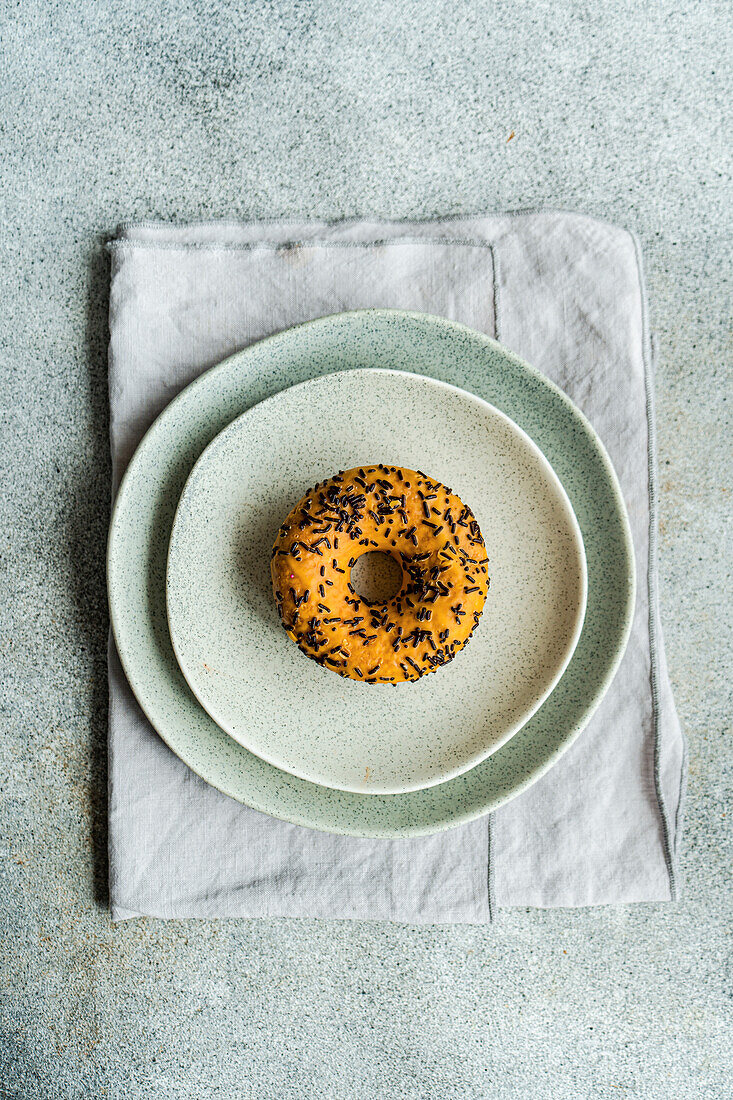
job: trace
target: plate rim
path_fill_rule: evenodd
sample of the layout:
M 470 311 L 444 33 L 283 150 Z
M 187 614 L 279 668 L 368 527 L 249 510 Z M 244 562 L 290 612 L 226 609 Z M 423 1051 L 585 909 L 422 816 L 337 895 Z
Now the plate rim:
M 226 796 L 277 819 L 328 833 L 358 837 L 391 839 L 429 835 L 473 821 L 492 812 L 527 789 L 547 772 L 578 738 L 597 709 L 615 676 L 628 644 L 635 608 L 637 584 L 635 556 L 627 510 L 616 473 L 605 447 L 582 410 L 550 379 L 539 370 L 486 334 L 456 321 L 420 311 L 385 308 L 368 308 L 329 313 L 257 340 L 204 371 L 171 400 L 154 419 L 139 441 L 120 479 L 112 508 L 107 543 L 106 572 L 110 621 L 117 656 L 132 693 L 157 735 L 180 760 L 204 781 Z M 128 670 L 119 641 L 119 628 L 110 578 L 114 569 L 114 546 L 121 513 L 139 455 L 158 431 L 164 418 L 184 400 L 189 388 L 230 368 L 234 361 L 299 330 L 331 325 L 338 319 L 362 318 L 401 319 L 461 335 L 509 360 L 530 378 L 541 383 L 574 418 L 592 443 L 613 495 L 620 518 L 621 547 L 625 563 L 626 596 L 619 614 L 617 646 L 595 688 L 590 692 L 580 717 L 556 746 L 519 782 L 508 791 L 484 798 L 481 802 L 426 822 L 406 811 L 398 826 L 325 824 L 311 813 L 274 807 L 261 798 L 249 795 L 246 802 L 236 790 L 236 784 L 202 774 L 207 770 L 181 755 L 169 733 L 160 727 L 151 713 L 152 707 L 136 691 L 136 675 Z M 380 797 L 397 799 L 420 796 L 424 791 L 405 796 L 348 796 L 354 799 Z M 472 775 L 472 769 L 451 783 L 460 783 Z M 439 791 L 440 785 L 427 791 Z
M 166 614 L 171 643 L 179 667 L 196 700 L 213 721 L 242 747 L 268 764 L 307 782 L 338 791 L 369 796 L 412 793 L 445 783 L 472 769 L 497 751 L 529 721 L 553 692 L 572 659 L 582 632 L 587 605 L 588 581 L 584 540 L 572 503 L 562 482 L 541 448 L 529 434 L 506 413 L 480 396 L 444 380 L 395 368 L 355 367 L 312 377 L 284 388 L 249 407 L 218 432 L 202 451 L 187 477 L 175 510 L 166 557 Z M 559 496 L 573 536 L 573 547 L 580 564 L 580 597 L 569 640 L 554 674 L 543 691 L 512 725 L 488 748 L 475 753 L 465 762 L 425 782 L 405 784 L 385 789 L 366 789 L 331 783 L 297 771 L 249 744 L 229 728 L 230 723 L 217 717 L 190 676 L 189 662 L 181 657 L 179 632 L 173 625 L 174 612 L 171 606 L 171 562 L 176 531 L 180 526 L 187 496 L 193 491 L 193 481 L 209 457 L 231 437 L 241 432 L 243 424 L 265 406 L 279 401 L 294 390 L 313 388 L 347 374 L 394 376 L 414 380 L 428 389 L 436 388 L 448 391 L 496 416 L 520 439 L 543 469 Z

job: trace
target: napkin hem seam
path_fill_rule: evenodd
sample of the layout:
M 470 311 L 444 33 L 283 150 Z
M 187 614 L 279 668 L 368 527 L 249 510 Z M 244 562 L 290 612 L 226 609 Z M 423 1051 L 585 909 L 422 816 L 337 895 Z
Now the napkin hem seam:
M 419 237 L 404 236 L 396 238 L 372 238 L 362 241 L 311 240 L 293 239 L 286 242 L 264 241 L 231 243 L 215 242 L 184 242 L 117 239 L 106 242 L 105 249 L 112 254 L 125 250 L 202 252 L 249 252 L 264 251 L 284 253 L 301 249 L 329 248 L 344 249 L 366 249 L 404 245 L 478 247 L 492 252 L 492 242 L 475 238 Z
M 202 229 L 216 227 L 240 229 L 256 225 L 308 224 L 326 228 L 338 228 L 344 226 L 357 226 L 364 223 L 394 227 L 405 225 L 423 226 L 428 225 L 483 221 L 489 219 L 501 220 L 502 218 L 519 219 L 526 216 L 569 216 L 615 228 L 620 228 L 613 223 L 581 210 L 539 205 L 500 211 L 472 211 L 442 216 L 436 215 L 421 217 L 386 217 L 376 215 L 369 219 L 362 214 L 355 214 L 330 218 L 312 218 L 302 215 L 278 215 L 270 217 L 220 218 L 216 217 L 177 221 L 151 218 L 138 220 L 127 219 L 117 223 L 116 233 L 121 234 L 137 229 L 169 230 Z
M 676 870 L 671 841 L 671 828 L 661 786 L 661 746 L 659 732 L 660 701 L 657 617 L 659 612 L 657 576 L 658 564 L 658 533 L 657 450 L 653 383 L 650 359 L 650 334 L 646 288 L 639 242 L 635 233 L 629 231 L 634 249 L 639 286 L 642 329 L 642 353 L 646 402 L 649 517 L 648 538 L 647 582 L 649 606 L 648 619 L 650 657 L 650 683 L 652 698 L 652 717 L 654 744 L 654 775 L 656 799 L 662 827 L 663 852 L 669 882 L 670 900 L 677 900 Z M 684 777 L 684 767 L 681 777 L 681 784 Z

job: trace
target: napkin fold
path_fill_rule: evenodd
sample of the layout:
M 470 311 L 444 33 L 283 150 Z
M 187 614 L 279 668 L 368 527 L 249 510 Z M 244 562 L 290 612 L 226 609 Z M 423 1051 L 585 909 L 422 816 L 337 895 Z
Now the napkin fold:
M 167 403 L 202 371 L 263 336 L 321 315 L 354 308 L 395 307 L 442 315 L 489 334 L 539 368 L 579 405 L 601 436 L 617 471 L 629 512 L 637 563 L 638 596 L 630 643 L 614 682 L 586 730 L 556 765 L 530 789 L 488 817 L 430 837 L 389 841 L 338 837 L 277 821 L 226 798 L 197 777 L 164 744 L 141 713 L 110 642 L 109 795 L 110 900 L 114 920 L 144 915 L 167 918 L 281 916 L 388 919 L 417 923 L 484 922 L 502 906 L 571 906 L 674 899 L 677 889 L 676 859 L 681 829 L 687 756 L 669 685 L 658 609 L 653 381 L 646 299 L 638 242 L 626 231 L 577 214 L 539 213 L 416 223 L 217 223 L 183 226 L 144 223 L 124 227 L 110 247 L 112 261 L 109 374 L 114 488 L 144 432 Z

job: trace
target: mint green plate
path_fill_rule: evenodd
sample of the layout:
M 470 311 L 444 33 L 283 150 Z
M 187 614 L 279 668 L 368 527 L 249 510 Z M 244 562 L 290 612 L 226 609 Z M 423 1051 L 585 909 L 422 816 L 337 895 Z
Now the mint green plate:
M 326 317 L 263 340 L 205 373 L 166 408 L 142 441 L 127 470 L 113 509 L 108 552 L 108 585 L 112 626 L 123 667 L 143 710 L 166 744 L 200 776 L 229 796 L 276 817 L 318 829 L 357 836 L 391 837 L 429 833 L 475 819 L 520 793 L 549 769 L 584 728 L 609 685 L 626 646 L 634 603 L 634 563 L 628 522 L 618 483 L 605 450 L 585 418 L 552 383 L 489 338 L 454 323 L 425 315 L 387 310 L 367 310 Z M 177 665 L 169 635 L 166 610 L 166 563 L 173 518 L 185 482 L 202 451 L 223 428 L 257 402 L 306 379 L 348 369 L 377 367 L 427 375 L 472 392 L 507 414 L 534 440 L 551 464 L 568 494 L 582 533 L 587 563 L 587 607 L 580 639 L 562 679 L 532 718 L 491 756 L 460 776 L 427 788 L 399 794 L 360 794 L 321 786 L 282 771 L 253 754 L 218 727 L 197 702 Z

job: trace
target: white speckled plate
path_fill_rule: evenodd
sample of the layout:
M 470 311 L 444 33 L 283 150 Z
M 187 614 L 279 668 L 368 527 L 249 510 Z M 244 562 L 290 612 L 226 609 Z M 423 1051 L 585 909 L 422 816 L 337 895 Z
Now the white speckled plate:
M 512 420 L 481 399 L 448 384 L 420 375 L 388 370 L 354 370 L 335 373 L 297 385 L 253 407 L 216 437 L 196 464 L 183 491 L 172 530 L 167 571 L 168 618 L 174 650 L 189 685 L 212 718 L 244 747 L 276 766 L 312 782 L 347 791 L 392 795 L 444 782 L 478 763 L 505 743 L 543 703 L 568 664 L 580 634 L 586 603 L 586 569 L 581 534 L 568 499 L 553 469 L 533 442 Z M 422 470 L 450 487 L 471 507 L 485 536 L 492 583 L 481 622 L 468 646 L 434 675 L 400 686 L 365 684 L 342 678 L 304 656 L 282 630 L 271 592 L 269 565 L 271 547 L 280 523 L 308 488 L 341 469 L 378 462 Z
M 143 711 L 168 746 L 197 773 L 222 792 L 258 810 L 300 825 L 343 834 L 376 837 L 420 836 L 475 819 L 516 796 L 544 774 L 578 736 L 604 696 L 625 650 L 635 599 L 635 568 L 626 512 L 615 475 L 606 452 L 586 419 L 560 390 L 531 367 L 486 336 L 444 319 L 394 310 L 365 310 L 323 318 L 265 339 L 203 374 L 167 407 L 143 439 L 127 469 L 114 504 L 108 550 L 108 585 L 111 622 L 122 665 Z M 221 730 L 196 700 L 180 670 L 171 645 L 166 613 L 166 563 L 173 519 L 183 487 L 197 459 L 220 431 L 254 404 L 298 382 L 349 368 L 389 367 L 441 379 L 476 394 L 512 417 L 539 445 L 566 489 L 582 532 L 588 573 L 587 609 L 580 639 L 564 675 L 540 708 L 512 738 L 482 762 L 454 779 L 421 790 L 393 795 L 368 795 L 341 791 L 308 782 L 262 761 Z

